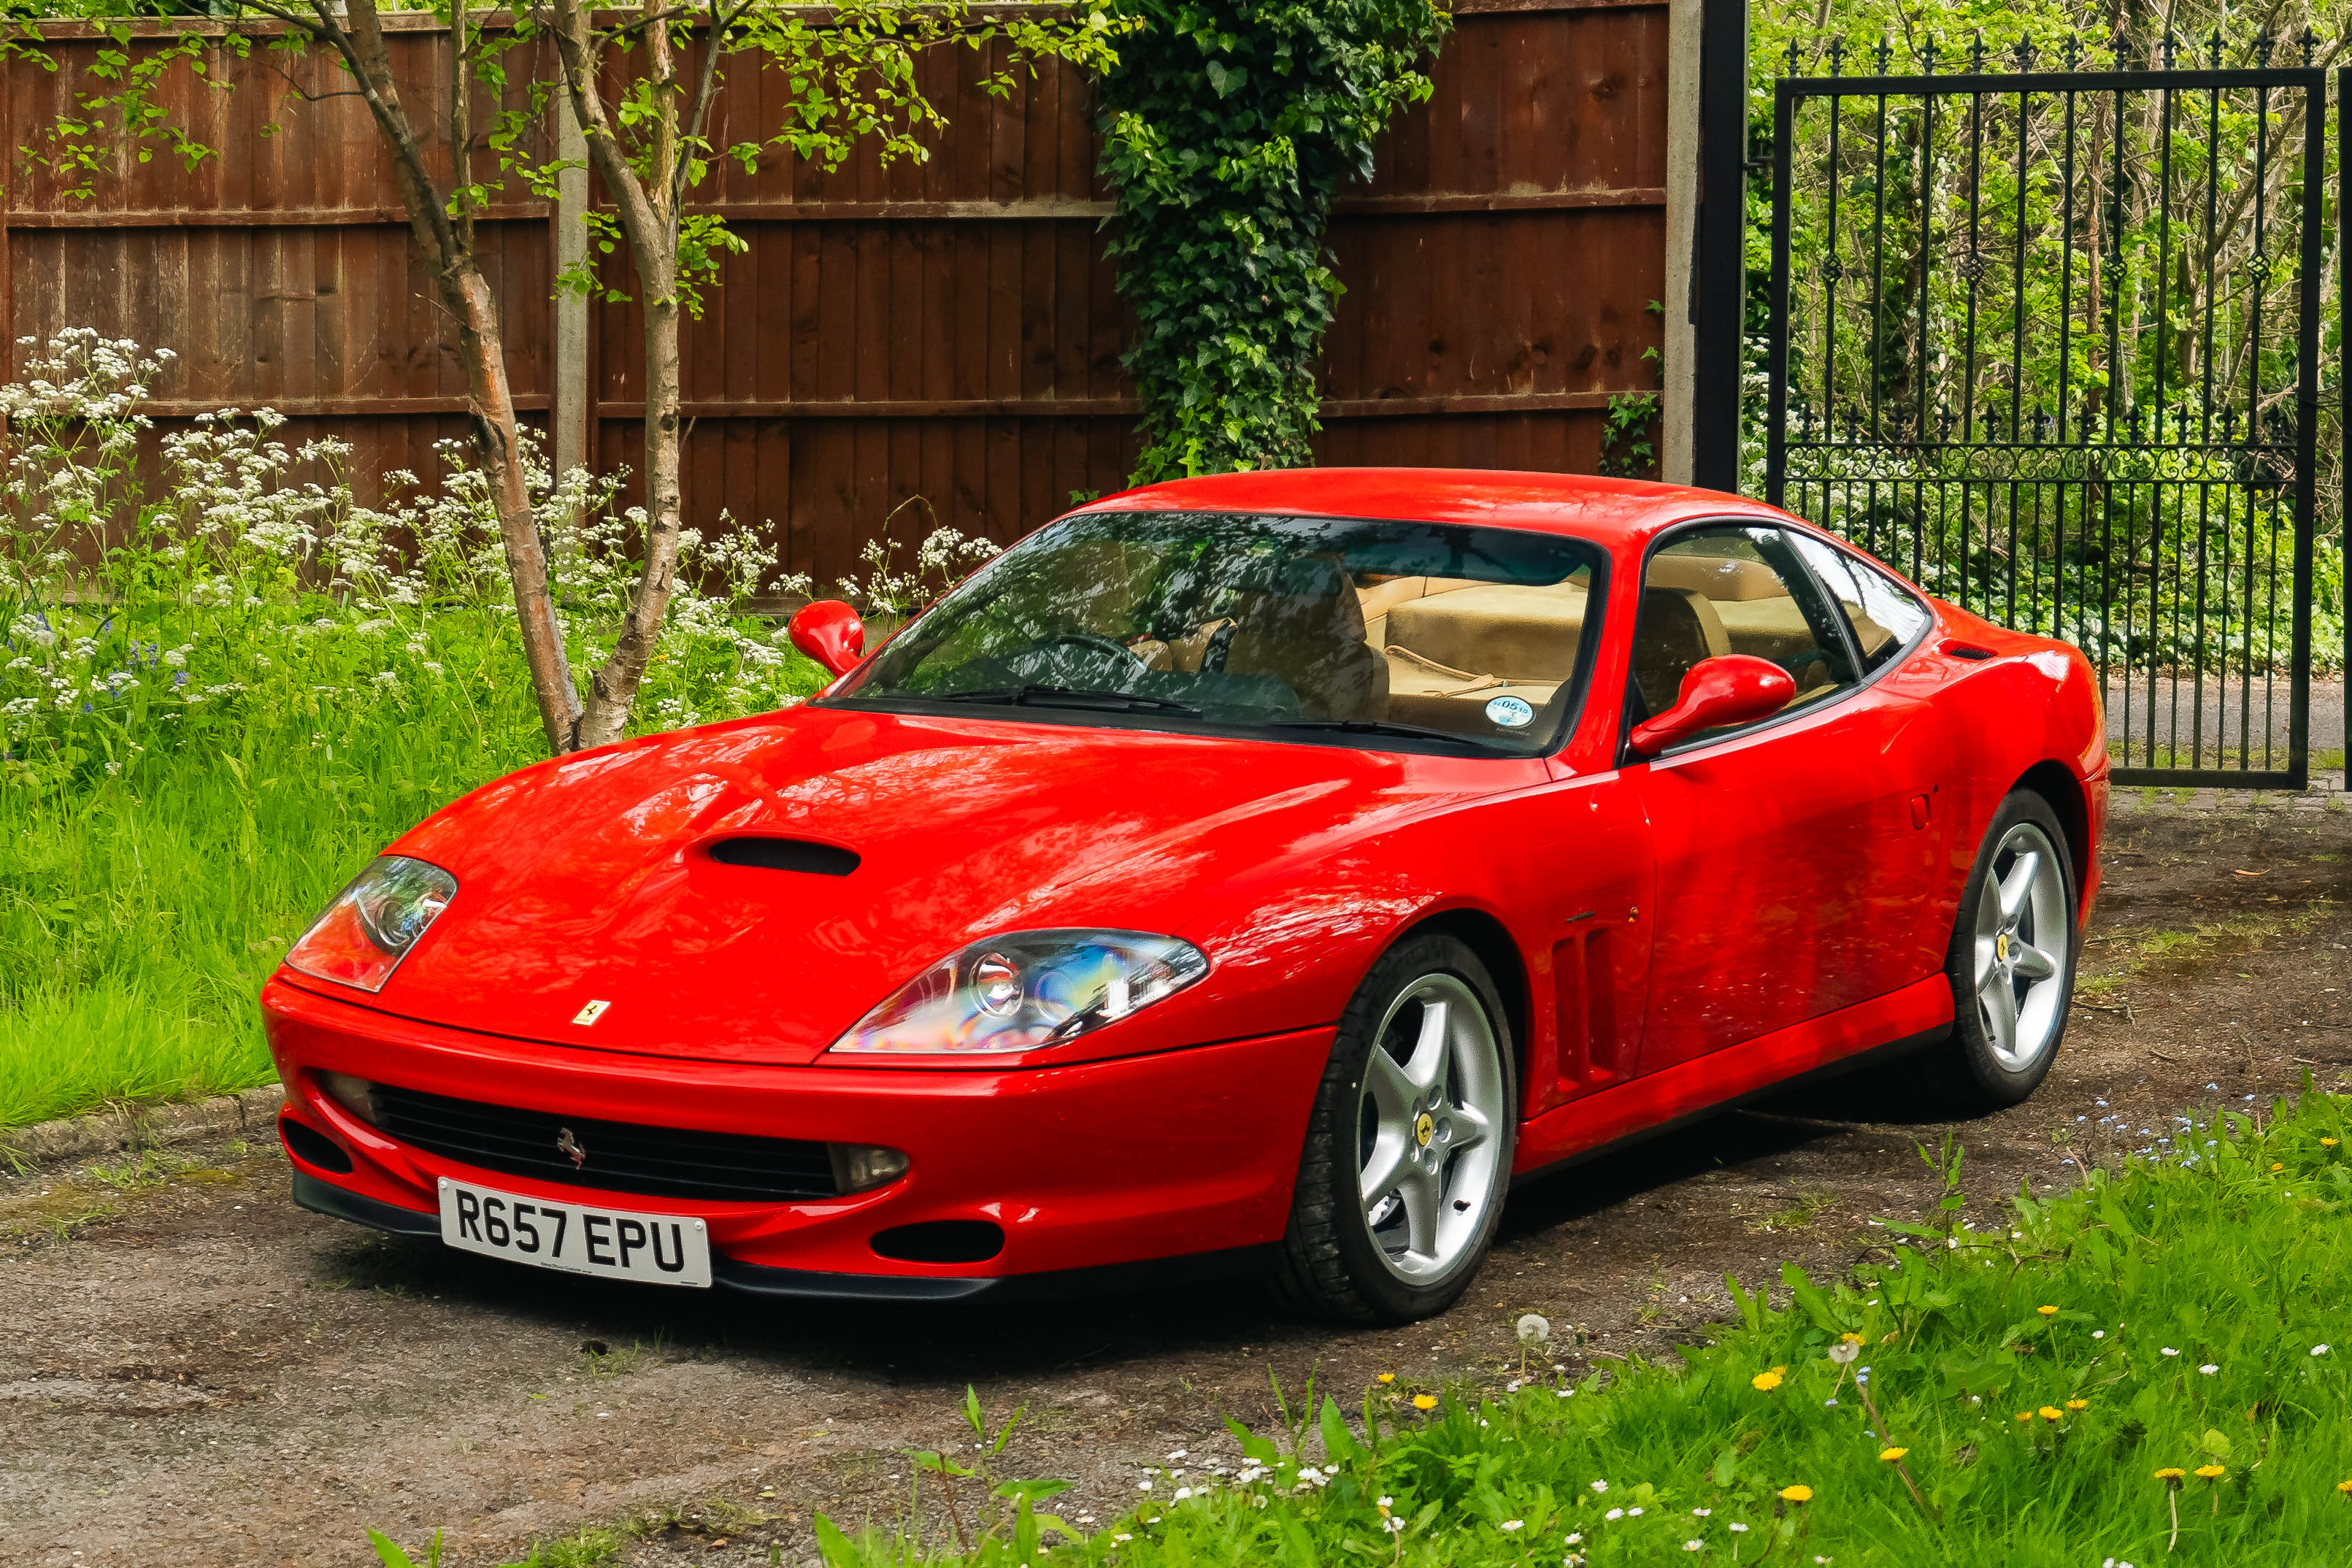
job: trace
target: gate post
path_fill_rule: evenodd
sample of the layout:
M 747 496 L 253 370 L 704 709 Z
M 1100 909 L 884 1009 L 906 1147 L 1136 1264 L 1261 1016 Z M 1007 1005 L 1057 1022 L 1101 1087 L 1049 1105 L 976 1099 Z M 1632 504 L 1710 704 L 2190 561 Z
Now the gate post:
M 1744 250 L 1747 162 L 1747 0 L 1704 0 L 1700 57 L 1700 186 L 1693 316 L 1695 323 L 1692 483 L 1701 488 L 1737 493 L 1739 484 L 1742 324 L 1745 304 Z

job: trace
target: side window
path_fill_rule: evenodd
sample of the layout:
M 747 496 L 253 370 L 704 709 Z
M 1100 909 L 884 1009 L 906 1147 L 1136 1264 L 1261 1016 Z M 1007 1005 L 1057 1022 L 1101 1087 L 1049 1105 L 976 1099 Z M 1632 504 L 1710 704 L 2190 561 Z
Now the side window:
M 1638 697 L 1636 721 L 1671 709 L 1690 669 L 1706 658 L 1736 653 L 1766 658 L 1790 674 L 1798 689 L 1790 708 L 1811 706 L 1859 680 L 1838 621 L 1790 550 L 1788 535 L 1773 528 L 1727 526 L 1679 534 L 1652 555 L 1644 573 L 1632 670 Z
M 1925 631 L 1932 620 L 1928 609 L 1895 580 L 1865 563 L 1819 540 L 1801 534 L 1789 536 L 1815 574 L 1839 602 L 1852 631 L 1866 673 L 1874 673 Z

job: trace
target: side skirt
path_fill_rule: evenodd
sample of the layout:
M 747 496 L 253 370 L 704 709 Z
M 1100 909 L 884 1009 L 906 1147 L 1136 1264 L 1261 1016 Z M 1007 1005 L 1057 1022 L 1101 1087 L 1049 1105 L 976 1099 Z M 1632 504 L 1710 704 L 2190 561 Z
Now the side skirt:
M 1580 1098 L 1521 1125 L 1513 1184 L 1667 1132 L 1801 1082 L 1819 1081 L 1920 1049 L 1946 1037 L 1953 1020 L 1949 984 L 1939 973 L 1894 993 Z

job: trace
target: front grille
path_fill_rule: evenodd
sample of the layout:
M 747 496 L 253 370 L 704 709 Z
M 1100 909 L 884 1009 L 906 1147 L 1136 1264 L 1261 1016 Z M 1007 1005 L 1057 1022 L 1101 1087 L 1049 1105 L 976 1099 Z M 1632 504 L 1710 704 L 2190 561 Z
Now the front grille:
M 752 1202 L 832 1197 L 837 1193 L 826 1143 L 621 1123 L 479 1103 L 378 1084 L 372 1090 L 376 1126 L 394 1138 L 425 1152 L 474 1166 L 574 1186 L 673 1198 Z M 578 1167 L 559 1145 L 567 1133 L 585 1157 Z

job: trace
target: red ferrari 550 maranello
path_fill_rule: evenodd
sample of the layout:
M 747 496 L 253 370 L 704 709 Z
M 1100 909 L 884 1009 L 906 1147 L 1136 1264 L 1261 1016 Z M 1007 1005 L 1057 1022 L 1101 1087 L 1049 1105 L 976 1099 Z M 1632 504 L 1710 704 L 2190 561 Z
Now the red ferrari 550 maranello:
M 1816 1070 L 1895 1053 L 1947 1103 L 1990 1109 L 2031 1094 L 2060 1045 L 2108 798 L 2102 714 L 2084 657 L 1935 601 L 1843 543 L 1772 509 L 1707 492 L 1557 475 L 1384 469 L 1237 474 L 1157 486 L 1087 505 L 1031 533 L 867 654 L 845 605 L 810 605 L 793 636 L 839 678 L 805 706 L 556 758 L 481 788 L 410 831 L 338 897 L 264 991 L 297 1202 L 324 1213 L 527 1265 L 659 1283 L 816 1297 L 943 1300 L 1147 1279 L 1166 1268 L 1263 1272 L 1299 1308 L 1391 1321 L 1442 1310 L 1478 1268 L 1513 1181 Z

